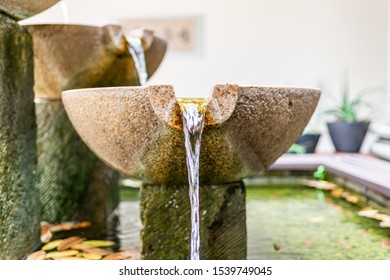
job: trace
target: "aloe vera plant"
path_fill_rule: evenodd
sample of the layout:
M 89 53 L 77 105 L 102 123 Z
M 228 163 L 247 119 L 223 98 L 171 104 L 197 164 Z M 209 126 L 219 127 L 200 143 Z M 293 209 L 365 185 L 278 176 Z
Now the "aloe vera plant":
M 324 111 L 324 114 L 336 116 L 335 117 L 339 120 L 350 122 L 368 121 L 369 120 L 364 120 L 359 117 L 359 111 L 362 107 L 366 107 L 372 109 L 373 109 L 371 103 L 367 100 L 367 96 L 375 92 L 379 92 L 383 91 L 383 86 L 376 86 L 368 87 L 360 91 L 355 97 L 351 98 L 350 95 L 348 83 L 347 79 L 345 79 L 340 104 L 335 107 L 335 108 Z

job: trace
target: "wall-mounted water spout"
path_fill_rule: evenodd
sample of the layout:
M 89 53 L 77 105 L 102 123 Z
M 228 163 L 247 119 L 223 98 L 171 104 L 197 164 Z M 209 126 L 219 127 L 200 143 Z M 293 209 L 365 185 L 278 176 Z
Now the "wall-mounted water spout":
M 184 144 L 183 123 L 179 106 L 172 86 L 163 86 L 108 88 L 102 89 L 83 89 L 63 92 L 63 99 L 65 108 L 73 125 L 87 145 L 103 160 L 115 169 L 133 177 L 144 180 L 144 185 L 141 191 L 141 200 L 143 227 L 143 257 L 147 259 L 182 258 L 189 258 L 189 202 L 183 199 L 183 195 L 188 196 L 186 159 Z M 201 243 L 205 246 L 200 255 L 204 258 L 230 259 L 246 257 L 245 204 L 245 188 L 240 181 L 244 177 L 257 175 L 268 168 L 279 156 L 283 154 L 300 135 L 315 109 L 320 95 L 320 90 L 297 88 L 258 87 L 243 87 L 235 85 L 216 85 L 206 107 L 205 122 L 200 155 L 201 212 Z M 235 242 L 227 243 L 223 242 L 230 239 Z M 175 230 L 179 224 L 183 228 Z M 202 209 L 202 203 L 208 207 Z

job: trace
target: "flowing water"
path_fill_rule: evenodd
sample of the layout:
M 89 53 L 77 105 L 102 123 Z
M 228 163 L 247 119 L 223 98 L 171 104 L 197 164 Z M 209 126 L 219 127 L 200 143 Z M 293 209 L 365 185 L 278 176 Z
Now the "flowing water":
M 181 109 L 183 121 L 183 128 L 185 139 L 186 158 L 188 174 L 189 190 L 191 209 L 191 260 L 200 260 L 200 230 L 199 207 L 199 159 L 201 143 L 201 138 L 204 126 L 204 122 L 205 108 L 207 103 L 207 99 L 178 99 Z
M 128 49 L 134 61 L 136 69 L 137 70 L 140 83 L 141 86 L 144 86 L 146 84 L 148 77 L 144 52 L 143 48 L 142 41 L 141 39 L 136 37 L 129 36 L 126 38 L 128 41 Z

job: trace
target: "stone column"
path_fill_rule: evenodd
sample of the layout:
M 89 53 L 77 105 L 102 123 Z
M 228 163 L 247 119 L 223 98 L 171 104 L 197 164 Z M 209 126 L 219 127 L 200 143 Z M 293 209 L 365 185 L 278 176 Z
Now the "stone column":
M 140 201 L 141 205 L 141 218 L 143 226 L 141 235 L 142 243 L 142 255 L 143 259 L 161 260 L 166 259 L 171 260 L 190 259 L 190 245 L 191 219 L 188 186 L 176 186 L 144 185 L 141 189 Z M 246 210 L 245 201 L 246 191 L 243 182 L 235 182 L 221 185 L 201 186 L 200 191 L 201 244 L 201 259 L 227 260 L 238 259 L 246 259 L 247 253 Z
M 18 259 L 28 253 L 39 241 L 39 200 L 38 191 L 35 184 L 36 152 L 35 142 L 36 136 L 36 129 L 33 96 L 33 60 L 32 41 L 30 36 L 23 27 L 19 26 L 16 22 L 1 14 L 0 15 L 0 259 Z
M 38 131 L 37 143 L 38 159 L 38 184 L 40 193 L 41 209 L 41 219 L 47 221 L 56 223 L 80 218 L 99 224 L 104 223 L 107 216 L 106 211 L 113 210 L 117 205 L 109 205 L 111 202 L 105 200 L 111 195 L 101 197 L 98 193 L 117 192 L 117 176 L 110 176 L 104 172 L 102 166 L 104 166 L 89 149 L 80 138 L 67 117 L 63 104 L 61 100 L 48 101 L 37 99 L 36 104 L 36 111 Z M 89 203 L 88 209 L 82 205 L 88 201 L 96 201 L 93 206 Z M 103 198 L 97 202 L 96 197 Z

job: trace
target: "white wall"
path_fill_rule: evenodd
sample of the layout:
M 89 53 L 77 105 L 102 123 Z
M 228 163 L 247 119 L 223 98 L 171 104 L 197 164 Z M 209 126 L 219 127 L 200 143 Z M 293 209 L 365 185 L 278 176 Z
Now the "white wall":
M 126 18 L 136 17 L 203 16 L 203 28 L 202 37 L 203 53 L 199 55 L 168 54 L 157 73 L 150 80 L 149 84 L 172 83 L 175 87 L 178 95 L 207 95 L 214 83 L 234 83 L 250 85 L 276 85 L 314 87 L 320 87 L 327 90 L 323 95 L 318 111 L 333 105 L 339 91 L 341 74 L 346 67 L 350 71 L 350 87 L 353 93 L 365 87 L 386 83 L 387 72 L 388 0 L 201 0 L 144 0 L 140 1 L 128 0 L 67 0 L 69 8 L 70 22 L 101 25 Z M 385 94 L 373 96 L 378 108 L 374 111 L 376 119 L 384 119 Z M 333 151 L 327 135 L 321 139 L 320 151 Z M 62 21 L 58 11 L 49 11 L 41 19 Z M 325 125 L 315 117 L 312 125 L 326 131 Z

